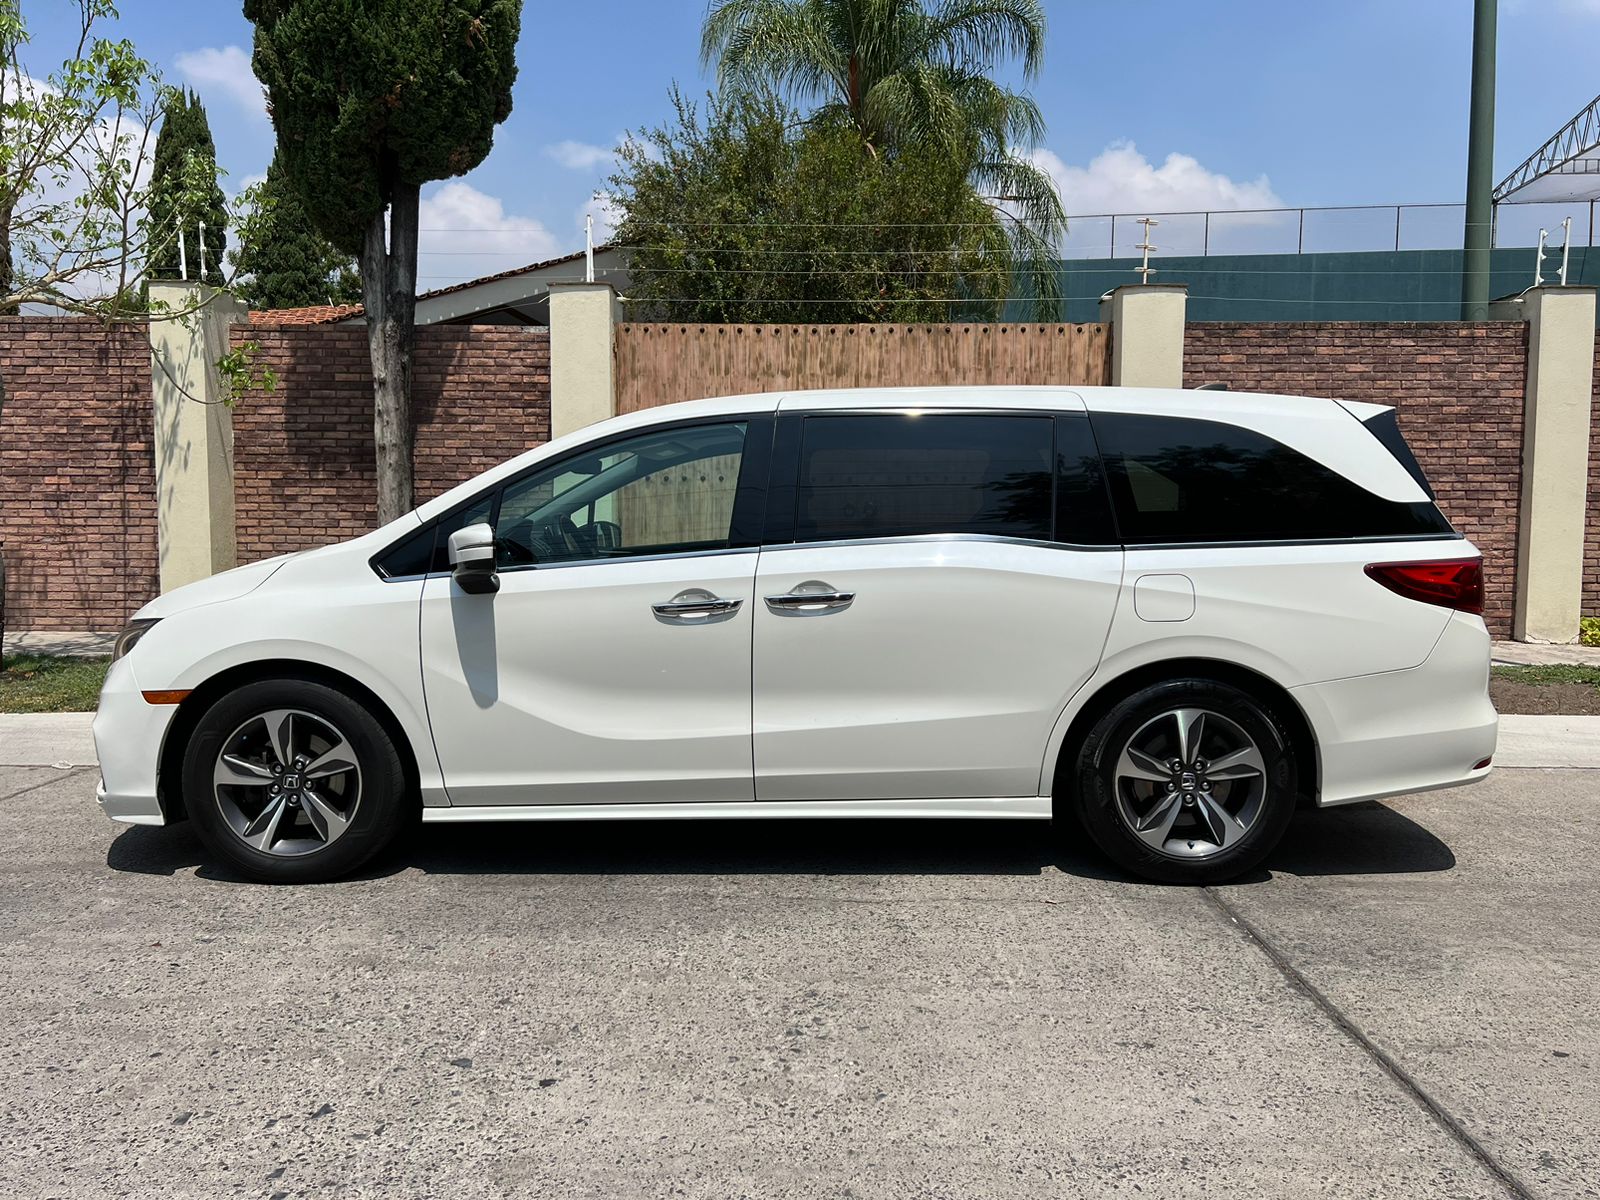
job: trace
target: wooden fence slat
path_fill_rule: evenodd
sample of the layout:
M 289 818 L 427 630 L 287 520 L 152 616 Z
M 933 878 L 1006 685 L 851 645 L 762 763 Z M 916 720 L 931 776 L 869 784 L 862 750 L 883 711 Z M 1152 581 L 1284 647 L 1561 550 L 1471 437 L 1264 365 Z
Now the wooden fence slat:
M 617 326 L 614 351 L 619 412 L 627 413 L 668 403 L 720 395 L 820 388 L 1029 384 L 1073 386 L 1109 383 L 1109 328 L 1106 324 L 788 325 L 678 325 L 630 322 Z

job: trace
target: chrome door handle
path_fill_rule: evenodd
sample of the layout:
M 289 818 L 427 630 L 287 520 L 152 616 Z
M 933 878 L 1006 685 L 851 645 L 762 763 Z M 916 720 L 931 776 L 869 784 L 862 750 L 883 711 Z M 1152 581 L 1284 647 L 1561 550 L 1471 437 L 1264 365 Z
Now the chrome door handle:
M 702 599 L 675 600 L 652 605 L 653 612 L 660 617 L 672 619 L 701 616 L 716 616 L 736 612 L 742 605 L 742 599 L 725 599 L 712 596 Z
M 855 598 L 855 592 L 829 591 L 795 592 L 765 597 L 765 603 L 772 611 L 828 611 L 848 607 Z

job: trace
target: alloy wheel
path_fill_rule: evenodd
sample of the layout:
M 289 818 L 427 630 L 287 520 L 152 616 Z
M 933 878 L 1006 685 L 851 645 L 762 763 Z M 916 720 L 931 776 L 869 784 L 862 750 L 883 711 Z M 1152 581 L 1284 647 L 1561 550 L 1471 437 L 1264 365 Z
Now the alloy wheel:
M 1212 710 L 1187 706 L 1161 713 L 1140 726 L 1125 743 L 1115 769 L 1116 808 L 1126 827 L 1148 847 L 1168 857 L 1190 860 L 1209 858 L 1237 845 L 1252 829 L 1262 812 L 1268 789 L 1266 762 L 1258 745 L 1238 723 Z
M 302 710 L 284 708 L 259 713 L 240 725 L 222 744 L 214 769 L 214 796 L 221 815 L 237 837 L 250 848 L 275 856 L 292 857 L 313 853 L 338 840 L 350 827 L 361 797 L 361 774 L 355 751 L 343 733 L 327 719 Z

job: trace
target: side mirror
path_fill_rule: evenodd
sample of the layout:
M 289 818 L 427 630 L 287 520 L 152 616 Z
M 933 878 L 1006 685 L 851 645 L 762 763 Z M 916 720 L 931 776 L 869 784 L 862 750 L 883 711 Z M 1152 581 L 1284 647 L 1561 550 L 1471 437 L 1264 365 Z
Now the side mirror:
M 496 593 L 500 586 L 495 567 L 495 536 L 493 527 L 487 523 L 478 523 L 453 532 L 448 539 L 448 554 L 454 578 L 463 591 L 472 594 Z

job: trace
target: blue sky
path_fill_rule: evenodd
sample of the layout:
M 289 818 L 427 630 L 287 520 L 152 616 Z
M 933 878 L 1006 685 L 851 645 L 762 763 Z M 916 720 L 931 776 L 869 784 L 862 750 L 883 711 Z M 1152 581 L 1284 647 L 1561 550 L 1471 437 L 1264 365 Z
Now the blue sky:
M 1030 85 L 1048 122 L 1039 160 L 1056 174 L 1069 213 L 1458 201 L 1463 187 L 1472 0 L 1099 0 L 1052 0 L 1044 73 Z M 581 247 L 585 203 L 607 174 L 617 135 L 664 119 L 668 86 L 676 79 L 690 94 L 709 86 L 696 60 L 702 0 L 527 0 L 513 114 L 499 130 L 492 155 L 464 179 L 424 189 L 422 287 L 426 289 Z M 174 82 L 192 85 L 205 100 L 230 190 L 263 172 L 272 152 L 272 131 L 248 64 L 252 29 L 230 0 L 122 0 L 120 30 Z M 1600 0 L 1502 0 L 1496 175 L 1504 175 L 1599 91 Z M 26 61 L 39 74 L 65 55 L 69 5 L 58 0 L 23 0 L 35 41 Z M 1100 237 L 1094 222 L 1079 222 L 1075 237 Z M 1168 242 L 1189 236 L 1169 222 Z

